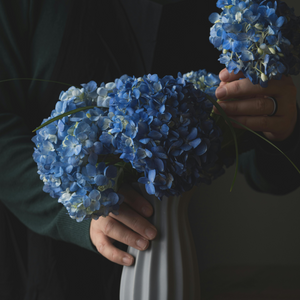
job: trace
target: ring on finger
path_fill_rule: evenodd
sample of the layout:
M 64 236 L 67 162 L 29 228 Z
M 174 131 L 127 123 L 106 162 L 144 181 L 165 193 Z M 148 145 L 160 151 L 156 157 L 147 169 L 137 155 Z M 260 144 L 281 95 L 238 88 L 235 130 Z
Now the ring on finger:
M 268 96 L 265 98 L 268 98 L 272 100 L 273 101 L 274 109 L 273 107 L 273 112 L 267 116 L 271 116 L 270 117 L 275 115 L 278 109 L 278 103 L 276 99 L 276 98 Z

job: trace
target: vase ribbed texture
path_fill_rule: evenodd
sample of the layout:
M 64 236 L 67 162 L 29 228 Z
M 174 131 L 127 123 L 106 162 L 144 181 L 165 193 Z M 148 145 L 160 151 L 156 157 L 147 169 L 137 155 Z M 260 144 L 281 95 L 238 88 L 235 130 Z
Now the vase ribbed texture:
M 128 246 L 128 253 L 132 254 L 135 258 L 135 265 L 128 267 L 123 267 L 120 290 L 120 300 L 200 300 L 200 287 L 197 258 L 193 239 L 189 225 L 188 216 L 188 207 L 189 199 L 186 199 L 182 196 L 168 198 L 164 197 L 162 201 L 158 200 L 155 196 L 150 196 L 143 190 L 143 196 L 154 206 L 154 213 L 150 221 L 155 225 L 158 230 L 157 237 L 151 243 L 149 248 L 144 251 L 140 251 Z

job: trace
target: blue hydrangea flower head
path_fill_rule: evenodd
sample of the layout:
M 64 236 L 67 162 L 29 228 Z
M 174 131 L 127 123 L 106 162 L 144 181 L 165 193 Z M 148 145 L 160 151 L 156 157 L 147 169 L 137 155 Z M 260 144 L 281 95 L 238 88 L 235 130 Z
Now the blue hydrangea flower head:
M 218 0 L 217 7 L 223 10 L 221 13 L 212 13 L 209 18 L 210 22 L 214 24 L 211 28 L 209 40 L 218 50 L 222 51 L 219 61 L 226 66 L 229 72 L 237 73 L 241 71 L 254 84 L 260 84 L 265 87 L 270 79 L 280 79 L 283 74 L 290 74 L 295 75 L 299 73 L 300 67 L 299 55 L 300 53 L 300 19 L 294 15 L 293 9 L 290 9 L 283 1 L 243 0 Z M 295 31 L 295 35 L 291 33 Z
M 38 173 L 45 184 L 43 190 L 55 198 L 65 206 L 71 218 L 75 219 L 79 222 L 87 218 L 97 218 L 101 215 L 107 215 L 110 211 L 115 211 L 121 200 L 121 196 L 115 193 L 107 196 L 103 195 L 103 191 L 114 188 L 118 175 L 115 166 L 106 166 L 100 161 L 100 157 L 106 154 L 105 144 L 98 139 L 102 132 L 102 119 L 108 118 L 106 112 L 96 106 L 99 96 L 97 93 L 97 84 L 93 81 L 86 84 L 80 89 L 73 87 L 69 88 L 66 92 L 62 92 L 54 109 L 48 119 L 55 117 L 65 112 L 90 105 L 96 105 L 93 109 L 79 112 L 52 123 L 37 131 L 36 136 L 32 139 L 36 146 L 33 157 L 38 166 Z M 110 92 L 114 87 L 110 85 L 106 87 Z
M 219 82 L 218 77 L 203 70 L 182 76 L 179 72 L 178 78 L 167 76 L 160 78 L 153 73 L 137 78 L 124 75 L 113 83 L 101 84 L 99 88 L 94 81 L 83 85 L 81 89 L 72 87 L 67 91 L 61 93 L 59 101 L 52 112 L 50 118 L 55 117 L 62 113 L 91 105 L 95 107 L 73 113 L 39 130 L 33 140 L 36 146 L 33 157 L 38 166 L 38 172 L 44 183 L 44 190 L 65 206 L 70 216 L 78 221 L 88 218 L 95 218 L 117 212 L 123 198 L 116 193 L 118 179 L 122 171 L 120 160 L 128 164 L 140 174 L 139 182 L 144 185 L 148 194 L 155 195 L 160 199 L 164 196 L 178 195 L 202 182 L 209 183 L 216 175 L 212 169 L 216 161 L 222 138 L 220 130 L 210 116 L 212 105 L 206 98 L 202 90 L 214 96 L 214 91 Z M 118 162 L 118 168 L 113 165 L 113 161 Z M 201 85 L 201 89 L 194 88 Z

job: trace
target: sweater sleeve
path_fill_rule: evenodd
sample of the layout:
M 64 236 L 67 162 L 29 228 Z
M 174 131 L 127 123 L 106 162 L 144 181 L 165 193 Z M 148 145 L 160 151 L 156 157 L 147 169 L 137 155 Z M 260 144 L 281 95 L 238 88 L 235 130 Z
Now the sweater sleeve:
M 42 90 L 45 86 L 25 80 L 0 82 L 0 190 L 1 188 L 0 199 L 5 205 L 22 223 L 35 232 L 55 239 L 73 243 L 90 250 L 95 251 L 89 236 L 90 221 L 77 222 L 69 217 L 65 208 L 43 191 L 43 185 L 37 173 L 37 167 L 32 158 L 34 144 L 31 142 L 32 134 L 32 120 L 40 120 L 39 111 L 35 111 L 35 98 L 39 93 L 38 89 Z M 59 42 L 51 46 L 35 42 L 37 34 L 44 34 L 37 31 L 39 20 L 36 15 L 49 17 L 53 13 L 58 21 L 56 25 L 52 23 L 53 27 L 49 34 L 50 44 L 51 38 L 58 42 L 62 37 L 62 33 L 58 33 L 56 26 L 63 25 L 65 18 L 65 10 L 62 4 L 58 9 L 49 10 L 51 1 L 38 1 L 43 4 L 34 3 L 35 1 L 16 0 L 12 1 L 0 1 L 0 80 L 16 78 L 26 78 L 39 77 L 46 78 L 52 71 L 50 63 L 48 69 L 43 70 L 36 65 L 42 65 L 39 60 L 49 58 L 50 62 L 59 50 Z
M 257 191 L 277 195 L 283 195 L 292 192 L 300 186 L 300 175 L 288 160 L 276 149 L 261 139 L 255 136 L 252 141 L 254 142 L 255 149 L 242 154 L 240 158 L 239 170 L 244 174 L 247 181 L 250 186 Z M 298 116 L 296 125 L 292 135 L 282 142 L 274 142 L 274 144 L 286 154 L 296 166 L 300 170 L 300 122 L 299 107 L 297 107 L 297 112 Z

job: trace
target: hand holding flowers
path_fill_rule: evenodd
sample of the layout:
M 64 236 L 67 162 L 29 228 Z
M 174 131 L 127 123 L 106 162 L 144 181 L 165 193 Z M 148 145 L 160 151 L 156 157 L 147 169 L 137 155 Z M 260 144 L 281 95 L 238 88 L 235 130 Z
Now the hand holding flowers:
M 221 100 L 220 104 L 227 114 L 248 127 L 256 131 L 262 131 L 269 140 L 276 141 L 283 141 L 292 133 L 297 120 L 296 99 L 296 89 L 289 75 L 295 75 L 299 73 L 300 65 L 299 53 L 300 45 L 300 18 L 294 15 L 294 10 L 281 0 L 276 1 L 248 0 L 217 0 L 217 7 L 223 10 L 219 13 L 212 13 L 209 18 L 213 25 L 211 29 L 210 41 L 218 50 L 223 51 L 218 60 L 228 68 L 220 73 L 221 84 L 215 95 Z M 269 97 L 277 99 L 278 111 L 272 118 L 268 117 L 273 110 L 274 105 Z M 242 100 L 238 101 L 222 102 L 231 98 Z
M 270 80 L 267 88 L 263 88 L 259 85 L 253 85 L 249 79 L 245 78 L 241 72 L 235 74 L 229 73 L 227 69 L 223 69 L 219 74 L 221 82 L 216 92 L 216 96 L 220 101 L 219 103 L 229 117 L 238 121 L 249 128 L 255 131 L 261 131 L 270 141 L 282 141 L 289 137 L 293 131 L 297 120 L 296 97 L 296 89 L 291 77 L 283 75 L 281 80 Z M 270 96 L 276 98 L 278 105 L 278 109 L 275 115 L 271 117 L 269 115 L 273 112 L 274 103 L 267 97 Z M 238 99 L 233 101 L 225 101 L 229 99 Z M 242 128 L 235 124 L 234 124 L 234 127 Z M 217 112 L 216 107 L 213 111 Z
M 94 244 L 100 254 L 115 263 L 123 265 L 131 265 L 135 259 L 131 255 L 119 249 L 113 245 L 113 241 L 116 240 L 127 245 L 135 248 L 139 250 L 146 250 L 149 245 L 149 241 L 155 238 L 157 231 L 155 227 L 146 219 L 152 215 L 153 209 L 149 202 L 142 197 L 139 193 L 129 186 L 124 185 L 117 191 L 124 196 L 124 202 L 120 207 L 118 216 L 111 213 L 106 217 L 101 217 L 97 220 L 92 220 L 90 227 L 90 235 L 92 243 Z

